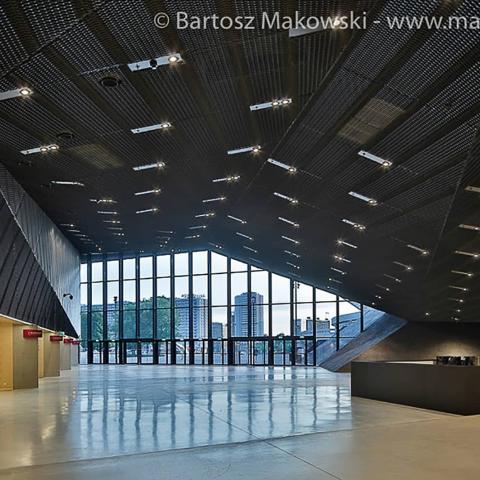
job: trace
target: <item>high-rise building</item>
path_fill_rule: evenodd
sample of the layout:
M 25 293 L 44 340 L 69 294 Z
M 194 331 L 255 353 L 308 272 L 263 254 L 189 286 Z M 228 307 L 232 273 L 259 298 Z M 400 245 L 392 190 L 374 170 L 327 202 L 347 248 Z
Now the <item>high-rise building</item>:
M 232 336 L 243 337 L 248 336 L 248 293 L 246 292 L 239 295 L 235 296 L 234 301 L 235 306 L 233 315 L 232 330 Z M 251 336 L 264 336 L 264 331 L 263 300 L 264 296 L 256 292 L 251 292 Z
M 222 338 L 223 336 L 223 324 L 220 322 L 212 322 L 212 338 L 216 339 L 218 338 Z
M 202 295 L 192 295 L 192 303 L 193 327 L 192 338 L 207 338 L 208 334 L 208 318 L 207 299 Z M 189 297 L 186 293 L 179 298 L 175 298 L 175 311 L 176 325 L 175 329 L 177 338 L 190 338 L 189 321 Z
M 295 328 L 294 329 L 294 334 L 295 336 L 299 336 L 302 335 L 302 319 L 295 319 L 294 324 Z

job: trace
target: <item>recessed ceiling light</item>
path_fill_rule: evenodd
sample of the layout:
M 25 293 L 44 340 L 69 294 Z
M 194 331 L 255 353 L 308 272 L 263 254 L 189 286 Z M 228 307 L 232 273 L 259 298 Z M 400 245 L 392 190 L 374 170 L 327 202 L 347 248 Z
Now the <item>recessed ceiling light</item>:
M 227 215 L 227 218 L 231 219 L 238 222 L 242 224 L 246 224 L 247 222 L 247 221 L 231 215 Z
M 207 203 L 219 201 L 223 201 L 226 200 L 226 197 L 222 196 L 223 197 L 219 197 L 207 199 L 202 200 L 202 203 Z
M 346 246 L 350 248 L 357 249 L 358 247 L 358 246 L 351 243 L 345 241 L 341 239 L 338 239 L 336 243 L 340 246 Z
M 299 254 L 292 252 L 288 250 L 284 250 L 285 253 L 296 258 L 301 258 L 301 256 Z
M 351 260 L 348 259 L 340 255 L 336 254 L 333 257 L 336 261 L 341 262 L 351 263 Z
M 30 96 L 33 92 L 30 88 L 26 87 L 22 87 L 17 89 L 1 92 L 0 93 L 0 101 L 7 100 L 12 98 L 21 97 L 26 97 Z
M 451 297 L 448 299 L 454 301 L 458 303 L 463 303 L 461 304 L 465 303 L 465 300 L 457 298 L 451 298 Z
M 388 292 L 389 292 L 392 290 L 388 287 L 384 286 L 380 284 L 376 284 L 376 286 Z
M 460 223 L 459 228 L 470 230 L 476 231 L 480 231 L 480 226 L 477 226 L 465 224 L 461 224 Z
M 138 71 L 147 69 L 151 69 L 156 70 L 160 66 L 179 63 L 183 60 L 180 53 L 171 53 L 171 54 L 150 59 L 129 63 L 128 66 L 131 71 Z M 175 56 L 176 60 L 172 60 Z
M 406 246 L 409 248 L 414 250 L 420 252 L 422 256 L 426 256 L 429 255 L 430 252 L 427 250 L 420 247 L 416 246 L 412 244 L 407 244 Z
M 118 212 L 116 211 L 97 211 L 98 214 L 107 215 L 118 215 Z
M 163 123 L 132 129 L 131 130 L 132 133 L 136 134 L 143 133 L 156 130 L 164 130 L 168 129 L 172 126 L 170 122 L 163 122 Z
M 236 234 L 237 235 L 247 239 L 251 241 L 255 240 L 254 239 L 253 237 L 247 235 L 240 232 L 235 232 Z
M 383 274 L 384 277 L 385 275 L 385 277 L 395 281 L 395 282 L 400 283 L 403 281 L 391 275 L 387 274 Z
M 388 168 L 392 166 L 392 162 L 388 160 L 383 159 L 375 155 L 365 151 L 362 150 L 357 153 L 361 156 L 375 162 L 379 164 L 385 168 Z
M 103 223 L 114 224 L 119 224 L 122 222 L 119 220 L 103 220 Z
M 291 203 L 293 204 L 297 204 L 299 203 L 297 199 L 293 198 L 283 194 L 276 192 L 274 192 L 273 195 L 283 199 L 287 200 Z
M 301 244 L 300 243 L 300 241 L 289 237 L 287 236 L 283 236 L 282 234 L 281 238 L 293 243 L 297 245 Z
M 200 238 L 200 235 L 196 234 L 198 235 L 193 235 L 183 237 L 186 239 L 195 239 Z
M 467 272 L 456 270 L 451 270 L 451 272 L 457 274 L 469 277 L 470 278 L 471 278 L 475 275 L 471 272 Z
M 255 146 L 242 147 L 235 149 L 228 150 L 226 154 L 231 155 L 237 154 L 246 153 L 250 152 L 257 153 L 261 150 L 261 146 L 259 145 L 253 145 Z
M 359 223 L 351 221 L 351 220 L 345 218 L 341 220 L 343 221 L 342 222 L 347 224 L 360 231 L 362 231 L 366 230 L 366 227 L 363 225 Z
M 358 199 L 363 201 L 369 204 L 370 205 L 374 206 L 378 205 L 378 204 L 377 200 L 374 199 L 363 195 L 356 192 L 350 191 L 349 194 L 351 196 Z
M 328 280 L 334 283 L 340 284 L 344 283 L 342 282 L 341 281 L 330 277 Z
M 298 270 L 300 269 L 300 266 L 297 265 L 290 262 L 286 262 L 286 264 Z
M 285 218 L 283 217 L 278 217 L 279 220 L 292 226 L 298 228 L 300 227 L 299 223 L 293 221 Z
M 215 216 L 215 212 L 208 212 L 206 213 L 195 215 L 195 218 L 210 217 L 211 217 Z
M 101 199 L 90 199 L 90 203 L 91 202 L 99 204 L 114 204 L 118 203 L 114 200 L 109 198 L 103 198 Z
M 73 186 L 77 186 L 84 187 L 86 186 L 82 183 L 77 181 L 64 181 L 57 180 L 49 182 L 54 185 Z
M 153 190 L 142 191 L 134 193 L 135 196 L 141 196 L 151 194 L 157 194 L 161 192 L 161 189 L 151 189 Z
M 480 258 L 480 254 L 475 252 L 469 252 L 460 250 L 456 250 L 454 253 L 461 255 L 468 256 L 472 257 L 476 259 Z
M 267 159 L 267 162 L 271 164 L 279 167 L 287 171 L 292 174 L 296 173 L 297 171 L 296 167 L 286 164 L 271 158 Z
M 26 155 L 38 153 L 43 153 L 57 151 L 60 147 L 56 144 L 48 144 L 50 145 L 46 145 L 30 149 L 24 150 L 23 149 L 20 153 L 24 155 Z
M 413 271 L 413 267 L 410 265 L 408 265 L 398 261 L 393 261 L 393 263 L 404 268 L 405 268 L 406 271 Z
M 136 211 L 136 214 L 153 213 L 158 211 L 158 208 L 152 208 L 148 209 L 140 210 Z
M 210 242 L 208 242 L 208 244 L 218 249 L 223 249 L 223 246 Z
M 207 227 L 207 225 L 195 225 L 197 226 L 193 226 L 187 227 L 191 230 L 202 229 L 206 229 Z
M 243 246 L 243 248 L 252 252 L 258 254 L 258 251 L 252 248 L 247 246 Z
M 464 292 L 468 292 L 468 288 L 458 286 L 454 285 L 449 285 L 448 287 L 450 288 L 459 290 Z
M 226 182 L 228 182 L 229 183 L 238 181 L 240 178 L 240 176 L 236 175 L 232 176 L 231 176 L 215 179 L 212 180 L 213 183 Z
M 112 76 L 107 76 L 100 79 L 99 82 L 103 87 L 110 88 L 114 88 L 118 86 L 122 83 L 122 80 L 116 77 Z
M 156 163 L 141 165 L 133 167 L 131 168 L 135 171 L 140 171 L 144 170 L 158 168 L 160 169 L 166 166 L 164 162 L 156 162 Z
M 346 272 L 334 267 L 330 267 L 331 270 L 341 274 L 344 275 L 345 275 L 348 273 Z
M 290 98 L 280 98 L 282 99 L 277 99 L 267 102 L 260 103 L 258 104 L 250 105 L 250 111 L 255 111 L 263 109 L 267 109 L 276 107 L 281 106 L 286 106 L 292 103 L 292 99 Z

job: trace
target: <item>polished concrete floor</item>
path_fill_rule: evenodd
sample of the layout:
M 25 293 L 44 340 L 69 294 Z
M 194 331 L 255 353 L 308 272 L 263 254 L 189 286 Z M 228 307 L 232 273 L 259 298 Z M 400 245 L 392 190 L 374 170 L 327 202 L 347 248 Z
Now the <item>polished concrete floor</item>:
M 28 480 L 59 479 L 210 479 L 215 478 L 238 479 L 379 479 L 438 480 L 454 478 L 480 479 L 480 465 L 476 453 L 480 428 L 480 417 L 460 417 L 396 405 L 350 397 L 350 374 L 333 374 L 322 369 L 304 368 L 149 366 L 83 366 L 62 374 L 61 378 L 42 380 L 39 389 L 0 393 L 0 479 Z

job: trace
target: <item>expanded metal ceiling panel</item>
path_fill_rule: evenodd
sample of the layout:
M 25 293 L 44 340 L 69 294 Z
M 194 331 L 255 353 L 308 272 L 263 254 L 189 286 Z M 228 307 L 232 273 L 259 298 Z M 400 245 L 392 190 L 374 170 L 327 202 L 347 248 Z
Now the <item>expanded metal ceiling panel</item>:
M 480 251 L 478 233 L 458 226 L 479 221 L 480 194 L 465 191 L 466 185 L 480 186 L 478 124 L 480 120 L 478 47 L 480 36 L 475 30 L 389 29 L 386 16 L 473 15 L 479 9 L 475 0 L 410 2 L 406 0 L 376 1 L 248 1 L 244 0 L 92 2 L 11 2 L 0 6 L 0 92 L 28 86 L 34 94 L 0 102 L 1 160 L 57 224 L 74 224 L 84 238 L 63 230 L 82 253 L 222 247 L 225 253 L 247 260 L 254 258 L 271 270 L 338 291 L 344 296 L 414 320 L 453 320 L 454 308 L 444 297 L 454 269 L 479 270 L 474 257 L 454 253 Z M 335 16 L 367 13 L 368 29 L 308 31 L 290 39 L 287 29 L 238 30 L 175 28 L 173 17 L 180 9 L 192 15 L 253 16 L 258 23 L 263 14 Z M 178 52 L 184 61 L 132 72 L 126 64 L 150 59 Z M 479 292 L 473 285 L 460 320 L 476 321 Z M 352 258 L 341 284 L 333 286 L 335 255 Z M 281 98 L 292 98 L 291 104 L 251 112 L 250 105 Z M 19 151 L 54 143 L 60 150 L 23 156 Z M 162 10 L 173 20 L 166 29 L 156 28 L 153 17 Z M 166 122 L 171 126 L 135 134 L 130 130 Z M 227 154 L 227 150 L 258 145 L 261 151 Z M 196 223 L 206 225 L 199 238 L 187 239 Z M 85 186 L 54 185 L 51 180 L 77 181 Z M 119 225 L 124 236 L 113 236 L 111 225 Z M 392 290 L 383 296 L 378 286 L 387 284 Z M 231 220 L 228 214 L 246 220 L 246 225 Z M 385 274 L 394 274 L 402 283 L 391 282 Z M 165 230 L 173 232 L 165 246 Z M 287 262 L 301 266 L 294 273 Z M 389 169 L 377 162 L 392 161 Z M 251 236 L 254 241 L 238 236 L 237 232 Z M 137 172 L 133 167 L 154 166 Z M 98 211 L 116 211 L 111 217 Z M 337 240 L 344 240 L 358 248 L 349 247 Z M 209 218 L 194 216 L 214 212 Z

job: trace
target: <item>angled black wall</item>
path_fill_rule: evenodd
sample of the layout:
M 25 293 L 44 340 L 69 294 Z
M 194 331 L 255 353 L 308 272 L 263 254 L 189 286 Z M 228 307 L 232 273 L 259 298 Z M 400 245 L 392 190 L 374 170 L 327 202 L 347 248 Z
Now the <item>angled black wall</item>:
M 79 257 L 77 252 L 50 220 L 0 164 L 0 314 L 37 324 L 54 330 L 63 331 L 69 335 L 76 336 L 79 331 Z M 63 293 L 73 293 L 74 300 L 63 299 Z

